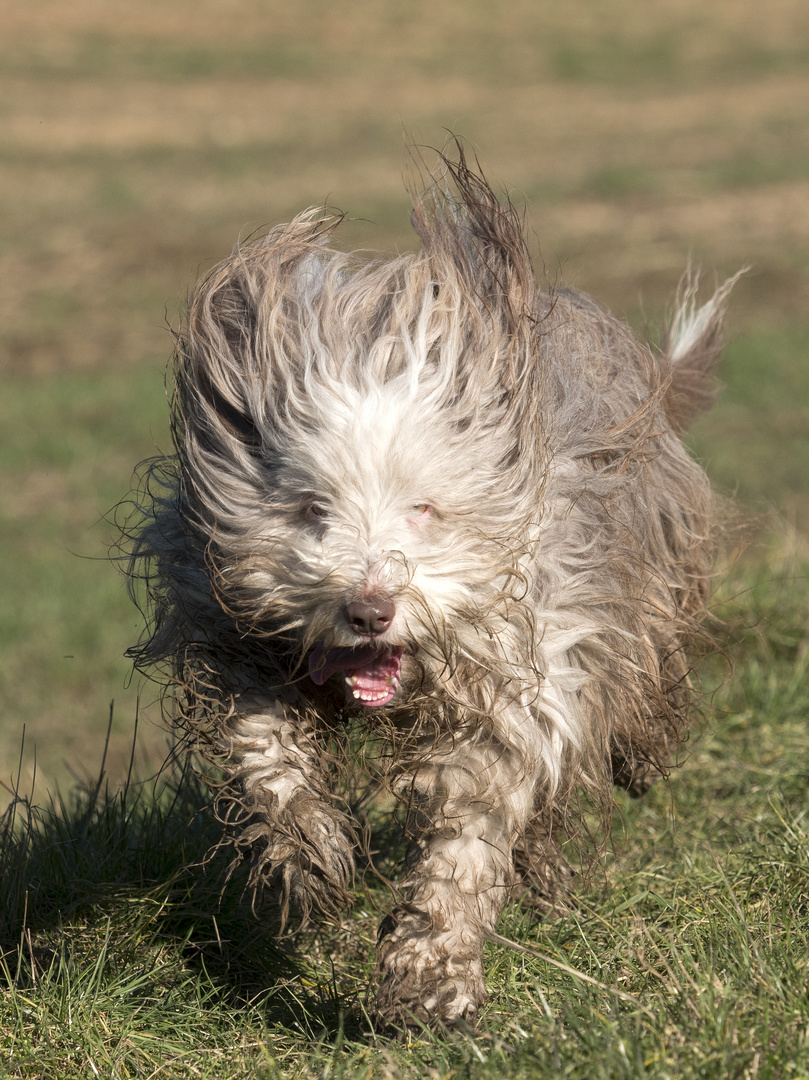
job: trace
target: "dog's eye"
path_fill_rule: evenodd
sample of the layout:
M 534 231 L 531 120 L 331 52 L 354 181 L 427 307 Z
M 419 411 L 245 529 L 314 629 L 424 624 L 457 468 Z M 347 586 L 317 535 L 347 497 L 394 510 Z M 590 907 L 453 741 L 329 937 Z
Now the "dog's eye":
M 430 504 L 426 503 L 420 503 L 412 506 L 410 511 L 419 516 L 423 516 L 429 514 L 432 508 Z
M 328 516 L 328 510 L 324 505 L 317 503 L 312 503 L 307 506 L 306 515 L 309 519 L 320 523 Z

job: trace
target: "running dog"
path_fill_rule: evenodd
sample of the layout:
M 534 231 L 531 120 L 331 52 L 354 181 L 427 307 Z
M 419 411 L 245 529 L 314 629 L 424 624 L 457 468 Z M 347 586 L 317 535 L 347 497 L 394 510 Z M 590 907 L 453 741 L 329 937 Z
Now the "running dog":
M 215 805 L 256 889 L 270 888 L 285 914 L 335 913 L 349 904 L 358 828 L 344 793 L 334 787 L 342 731 L 363 729 L 378 753 L 378 774 L 399 797 L 411 849 L 395 905 L 380 926 L 375 1010 L 381 1024 L 471 1021 L 486 1000 L 481 951 L 507 899 L 524 893 L 549 906 L 568 875 L 558 846 L 581 812 L 582 798 L 608 815 L 615 782 L 638 795 L 672 765 L 691 713 L 689 648 L 698 632 L 709 594 L 715 515 L 708 479 L 680 442 L 688 421 L 710 403 L 729 282 L 701 307 L 688 280 L 661 349 L 653 349 L 581 292 L 538 288 L 517 211 L 497 197 L 460 148 L 413 201 L 419 252 L 370 262 L 330 246 L 340 215 L 313 208 L 236 250 L 195 288 L 177 344 L 173 409 L 174 455 L 152 465 L 129 574 L 147 583 L 151 619 L 133 654 L 138 665 L 168 668 L 182 721 L 222 772 Z

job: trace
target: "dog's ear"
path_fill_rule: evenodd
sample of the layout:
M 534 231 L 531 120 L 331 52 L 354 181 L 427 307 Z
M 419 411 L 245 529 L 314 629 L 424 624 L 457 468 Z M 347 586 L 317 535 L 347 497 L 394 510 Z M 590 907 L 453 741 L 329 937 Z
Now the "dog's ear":
M 238 442 L 251 453 L 261 448 L 269 397 L 286 393 L 295 376 L 290 364 L 298 352 L 300 334 L 299 295 L 306 260 L 316 260 L 324 243 L 342 216 L 320 208 L 309 210 L 257 240 L 236 246 L 234 252 L 197 285 L 189 299 L 187 325 L 177 339 L 175 378 L 181 427 L 193 426 L 199 439 L 217 447 Z
M 439 154 L 440 169 L 432 174 L 431 182 L 422 194 L 414 196 L 412 221 L 440 292 L 443 282 L 451 279 L 460 317 L 474 327 L 475 346 L 459 359 L 467 396 L 500 401 L 509 427 L 515 431 L 515 446 L 524 415 L 537 407 L 538 394 L 526 391 L 536 382 L 539 323 L 535 275 L 525 239 L 523 216 L 508 198 L 501 202 L 484 176 L 477 161 L 470 165 L 462 144 L 456 141 L 454 157 Z
M 210 451 L 228 446 L 255 450 L 260 442 L 251 390 L 258 284 L 242 253 L 237 251 L 195 288 L 189 300 L 187 326 L 177 337 L 175 356 L 175 414 L 183 440 L 192 438 Z
M 439 153 L 440 171 L 433 173 L 430 185 L 424 193 L 416 196 L 411 220 L 425 253 L 438 261 L 449 258 L 467 289 L 486 309 L 504 316 L 509 323 L 511 332 L 522 329 L 527 313 L 533 310 L 536 287 L 532 264 L 525 240 L 523 216 L 508 198 L 501 202 L 486 179 L 477 160 L 470 166 L 462 142 L 455 140 L 455 158 Z

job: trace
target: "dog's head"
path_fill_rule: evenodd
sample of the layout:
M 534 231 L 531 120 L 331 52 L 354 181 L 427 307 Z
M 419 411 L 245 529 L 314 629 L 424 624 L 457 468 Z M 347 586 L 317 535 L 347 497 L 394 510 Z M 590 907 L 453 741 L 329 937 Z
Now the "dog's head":
M 316 684 L 342 677 L 353 700 L 370 709 L 391 702 L 411 665 L 438 682 L 464 662 L 489 663 L 507 624 L 516 632 L 515 608 L 529 586 L 525 575 L 544 472 L 539 423 L 535 336 L 539 332 L 533 274 L 515 211 L 502 205 L 463 159 L 447 166 L 459 194 L 452 198 L 430 194 L 416 201 L 413 218 L 422 251 L 386 262 L 362 263 L 327 246 L 336 220 L 323 211 L 309 211 L 250 246 L 241 246 L 196 289 L 178 351 L 175 419 L 184 512 L 207 550 L 210 575 L 218 601 L 248 633 L 287 642 Z

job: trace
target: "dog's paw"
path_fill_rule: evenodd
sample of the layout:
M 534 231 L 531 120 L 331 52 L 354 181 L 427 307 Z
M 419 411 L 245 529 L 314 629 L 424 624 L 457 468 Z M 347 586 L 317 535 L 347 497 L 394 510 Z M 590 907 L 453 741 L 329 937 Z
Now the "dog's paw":
M 381 980 L 374 1006 L 376 1025 L 381 1028 L 403 1028 L 436 1023 L 441 1024 L 474 1023 L 487 998 L 483 979 L 482 944 L 476 932 L 462 934 L 456 931 L 435 931 L 427 913 L 402 905 L 382 922 L 379 934 L 378 974 Z
M 249 885 L 256 893 L 266 893 L 277 900 L 284 923 L 292 908 L 305 921 L 313 910 L 324 916 L 332 916 L 351 906 L 351 886 L 354 869 L 354 836 L 345 818 L 332 808 L 309 797 L 292 798 L 283 811 L 257 815 L 234 840 L 236 848 L 250 864 Z

